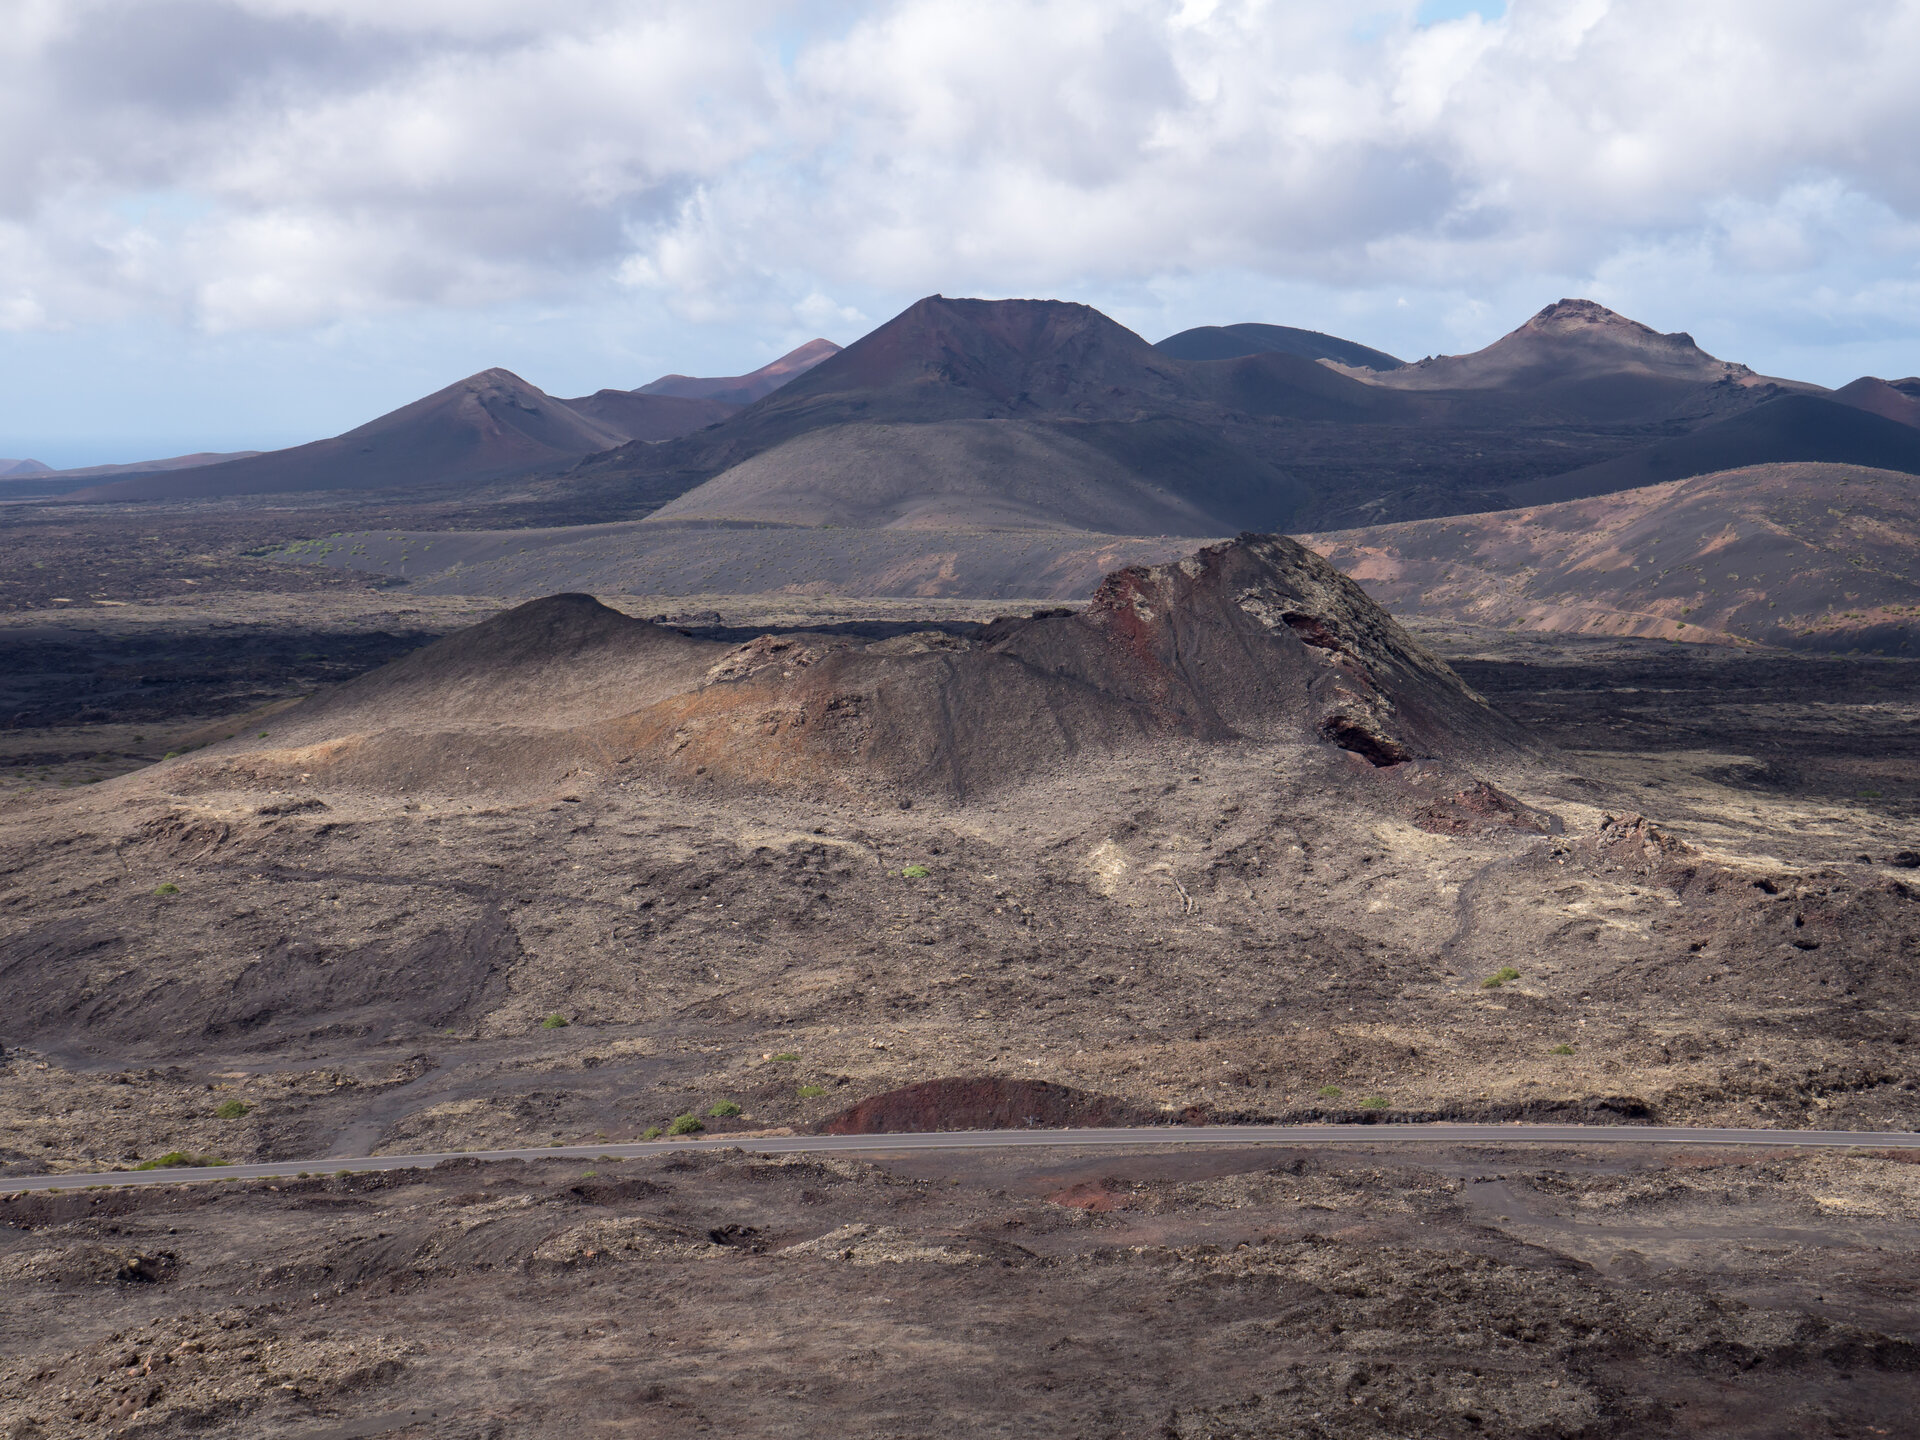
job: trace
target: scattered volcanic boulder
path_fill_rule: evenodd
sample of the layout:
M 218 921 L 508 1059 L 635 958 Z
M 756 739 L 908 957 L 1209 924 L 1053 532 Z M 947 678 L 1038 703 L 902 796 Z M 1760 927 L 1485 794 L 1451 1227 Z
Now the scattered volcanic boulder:
M 288 773 L 380 789 L 468 790 L 646 773 L 661 782 L 822 791 L 880 799 L 930 794 L 957 802 L 1082 758 L 1184 740 L 1325 745 L 1379 768 L 1425 758 L 1465 761 L 1519 756 L 1525 739 L 1329 563 L 1284 537 L 1245 535 L 1170 564 L 1115 571 L 1085 609 L 998 621 L 969 637 L 935 630 L 877 641 L 805 632 L 770 634 L 733 647 L 627 617 L 585 596 L 555 596 L 525 605 L 276 716 L 273 747 L 234 741 L 174 765 L 226 784 L 237 769 L 260 781 Z
M 1293 327 L 1255 323 L 1241 323 L 1223 326 L 1204 326 L 1185 330 L 1156 343 L 1154 348 L 1174 358 L 1187 361 L 1215 361 L 1265 353 L 1280 353 L 1313 360 L 1330 359 L 1352 367 L 1381 371 L 1397 369 L 1406 363 L 1387 353 L 1331 335 Z
M 694 377 L 672 373 L 637 389 L 633 394 L 714 401 L 738 407 L 757 401 L 839 352 L 841 347 L 823 338 L 816 338 L 760 368 L 745 375 L 729 377 Z

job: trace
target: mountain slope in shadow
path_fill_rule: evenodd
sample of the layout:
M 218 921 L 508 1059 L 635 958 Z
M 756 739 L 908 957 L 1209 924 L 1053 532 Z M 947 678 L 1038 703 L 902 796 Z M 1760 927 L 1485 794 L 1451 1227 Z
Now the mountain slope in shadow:
M 1355 367 L 1383 371 L 1399 368 L 1406 363 L 1385 352 L 1321 332 L 1271 324 L 1239 323 L 1222 326 L 1205 326 L 1188 329 L 1155 343 L 1154 348 L 1176 359 L 1188 361 L 1224 360 L 1265 353 L 1287 354 L 1311 360 L 1330 359 Z
M 1608 462 L 1506 488 L 1509 499 L 1516 505 L 1542 504 L 1603 494 L 1750 466 L 1823 461 L 1920 475 L 1920 429 L 1826 397 L 1796 394 L 1780 396 L 1750 411 Z

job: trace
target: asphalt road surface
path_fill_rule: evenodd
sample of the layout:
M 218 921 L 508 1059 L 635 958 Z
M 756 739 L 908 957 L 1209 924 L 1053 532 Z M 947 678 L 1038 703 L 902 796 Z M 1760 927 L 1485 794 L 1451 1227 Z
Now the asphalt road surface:
M 728 1135 L 667 1139 L 637 1144 L 564 1145 L 524 1149 L 411 1154 L 174 1168 L 0 1178 L 0 1193 L 72 1188 L 284 1177 L 427 1167 L 454 1160 L 509 1160 L 629 1158 L 673 1150 L 743 1149 L 757 1153 L 827 1153 L 881 1155 L 930 1150 L 1050 1148 L 1134 1149 L 1170 1146 L 1289 1146 L 1337 1143 L 1390 1144 L 1591 1144 L 1600 1143 L 1761 1146 L 1789 1148 L 1920 1149 L 1920 1133 L 1675 1127 L 1508 1124 L 1387 1124 L 1105 1128 L 842 1135 Z

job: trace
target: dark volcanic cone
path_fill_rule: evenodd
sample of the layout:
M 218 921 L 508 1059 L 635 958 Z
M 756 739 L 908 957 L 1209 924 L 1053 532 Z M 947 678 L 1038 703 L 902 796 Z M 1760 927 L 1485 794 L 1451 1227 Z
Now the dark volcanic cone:
M 279 766 L 373 788 L 473 790 L 648 772 L 662 782 L 826 791 L 881 798 L 927 794 L 958 801 L 1064 765 L 1179 740 L 1338 747 L 1379 768 L 1419 759 L 1518 758 L 1525 740 L 1328 562 L 1286 538 L 1248 535 L 1167 565 L 1114 572 L 1082 614 L 1061 611 L 996 622 L 971 639 L 935 630 L 872 643 L 838 635 L 780 634 L 729 647 L 628 618 L 584 596 L 558 596 L 528 604 L 276 717 L 277 751 L 227 762 L 263 771 Z

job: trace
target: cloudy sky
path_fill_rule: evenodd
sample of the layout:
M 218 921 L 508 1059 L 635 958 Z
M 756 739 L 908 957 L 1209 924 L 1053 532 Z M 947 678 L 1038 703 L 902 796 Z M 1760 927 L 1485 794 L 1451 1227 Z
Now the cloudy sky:
M 334 432 L 488 365 L 505 365 L 559 395 L 642 383 L 663 372 L 737 373 L 818 334 L 846 343 L 924 293 L 1079 298 L 1155 339 L 1192 324 L 1261 320 L 1324 329 L 1410 357 L 1478 348 L 1561 295 L 1585 295 L 1766 371 L 1831 383 L 1920 368 L 1920 0 L 1345 0 L 252 0 L 7 0 L 0 36 L 0 454 L 77 465 L 193 449 L 286 444 Z

